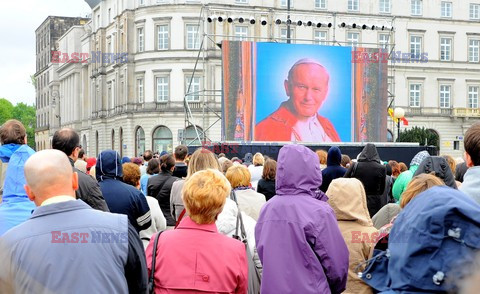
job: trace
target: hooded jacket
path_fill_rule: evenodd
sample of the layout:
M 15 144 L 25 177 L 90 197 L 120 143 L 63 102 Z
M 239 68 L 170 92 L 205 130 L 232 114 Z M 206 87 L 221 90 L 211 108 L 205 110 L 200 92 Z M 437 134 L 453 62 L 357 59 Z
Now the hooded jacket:
M 393 196 L 396 201 L 400 201 L 401 195 L 411 180 L 418 167 L 421 163 L 426 157 L 430 156 L 427 151 L 421 151 L 415 155 L 410 164 L 410 169 L 400 174 L 395 181 L 392 190 Z
M 429 156 L 423 160 L 414 174 L 414 177 L 423 173 L 428 174 L 433 172 L 435 175 L 437 177 L 444 181 L 445 185 L 446 185 L 452 188 L 457 189 L 457 188 L 454 176 L 445 158 L 437 156 Z
M 286 145 L 279 151 L 276 180 L 276 186 L 277 196 L 268 201 L 262 209 L 255 230 L 255 236 L 258 253 L 263 265 L 261 292 L 265 294 L 275 293 L 340 293 L 345 290 L 348 268 L 348 249 L 339 229 L 335 215 L 331 207 L 325 202 L 326 196 L 322 193 L 318 193 L 317 189 L 321 184 L 322 178 L 317 155 L 305 146 L 299 145 Z
M 347 171 L 344 177 L 349 178 L 356 178 L 360 180 L 364 187 L 367 198 L 367 204 L 370 215 L 372 217 L 382 208 L 382 197 L 385 189 L 386 177 L 386 167 L 382 164 L 376 148 L 374 144 L 368 143 L 363 149 L 358 158 L 357 163 L 352 165 Z
M 460 191 L 444 186 L 435 186 L 416 196 L 402 211 L 397 218 L 390 233 L 389 244 L 390 258 L 388 264 L 388 270 L 386 279 L 390 280 L 390 290 L 406 293 L 445 293 L 451 285 L 447 280 L 459 280 L 459 265 L 464 268 L 466 261 L 472 260 L 475 253 L 480 247 L 478 240 L 480 233 L 480 205 Z
M 459 190 L 463 192 L 474 199 L 476 202 L 480 204 L 480 166 L 473 166 L 475 167 L 470 167 L 467 171 L 464 176 L 463 182 L 459 189 Z
M 116 151 L 110 150 L 105 150 L 100 153 L 96 164 L 96 177 L 105 200 L 109 208 L 110 212 L 123 214 L 127 215 L 130 222 L 138 232 L 151 226 L 151 217 L 149 207 L 145 197 L 141 191 L 132 186 L 122 182 L 123 171 L 120 156 Z
M 329 188 L 326 193 L 329 198 L 328 202 L 335 212 L 341 232 L 349 250 L 349 265 L 347 285 L 345 293 L 359 294 L 366 293 L 372 293 L 372 289 L 358 277 L 358 271 L 363 269 L 356 270 L 359 264 L 363 263 L 371 257 L 378 232 L 376 228 L 374 228 L 368 212 L 364 188 L 359 180 L 352 178 L 339 178 L 332 181 Z
M 337 146 L 333 146 L 328 150 L 327 163 L 327 167 L 322 170 L 322 184 L 320 187 L 320 191 L 326 192 L 332 180 L 339 178 L 344 176 L 347 170 L 347 169 L 341 166 L 341 159 L 342 155 L 340 150 Z
M 2 160 L 8 160 L 8 167 L 5 174 L 5 179 L 3 189 L 2 203 L 0 205 L 0 236 L 13 227 L 27 220 L 31 215 L 36 206 L 27 196 L 24 187 L 26 180 L 24 174 L 24 165 L 28 158 L 36 152 L 27 145 L 7 144 L 7 145 L 17 145 L 13 148 L 8 149 L 4 146 L 0 147 L 2 151 Z M 14 149 L 13 153 L 5 151 L 11 151 Z

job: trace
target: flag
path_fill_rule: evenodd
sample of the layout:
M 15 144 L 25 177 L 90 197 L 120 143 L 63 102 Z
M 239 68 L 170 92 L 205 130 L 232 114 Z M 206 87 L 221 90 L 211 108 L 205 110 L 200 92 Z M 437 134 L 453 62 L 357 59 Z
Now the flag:
M 394 110 L 392 108 L 388 108 L 388 112 L 393 121 L 396 123 L 398 122 L 398 119 L 393 116 Z M 408 121 L 407 124 L 408 126 Z
M 402 120 L 404 126 L 408 126 L 408 120 L 404 117 L 400 120 Z

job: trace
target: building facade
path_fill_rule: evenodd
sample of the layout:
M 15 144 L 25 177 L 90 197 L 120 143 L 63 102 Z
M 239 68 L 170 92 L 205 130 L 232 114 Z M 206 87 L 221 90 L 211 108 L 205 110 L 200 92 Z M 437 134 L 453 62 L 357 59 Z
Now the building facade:
M 291 43 L 387 48 L 397 62 L 389 62 L 389 97 L 393 106 L 405 108 L 409 127 L 401 126 L 401 130 L 415 126 L 425 127 L 439 134 L 441 153 L 463 156 L 463 136 L 467 128 L 480 117 L 478 106 L 480 83 L 479 69 L 480 31 L 480 5 L 472 0 L 408 0 L 404 1 L 382 0 L 291 0 L 291 12 L 287 11 L 287 0 L 231 0 L 219 1 L 171 0 L 91 0 L 92 19 L 81 28 L 74 27 L 61 38 L 69 46 L 60 47 L 69 52 L 71 48 L 90 53 L 88 63 L 58 65 L 59 102 L 55 104 L 56 126 L 72 126 L 81 133 L 83 145 L 87 146 L 87 154 L 96 154 L 106 148 L 118 150 L 125 156 L 138 156 L 146 149 L 171 151 L 176 144 L 190 143 L 197 138 L 215 141 L 222 140 L 220 122 L 222 81 L 221 54 L 218 44 L 223 40 L 240 40 L 286 42 L 289 28 Z M 396 127 L 391 121 L 387 127 L 393 138 L 396 133 Z M 423 54 L 429 62 L 411 62 Z M 290 15 L 291 24 L 287 25 L 287 15 Z M 122 54 L 128 56 L 128 60 L 122 60 Z
M 36 85 L 36 119 L 37 123 L 35 132 L 36 150 L 50 148 L 50 139 L 53 134 L 52 132 L 59 126 L 52 124 L 56 115 L 52 112 L 52 106 L 55 102 L 55 97 L 57 90 L 56 65 L 51 62 L 52 52 L 57 50 L 58 46 L 57 41 L 69 28 L 75 25 L 84 25 L 89 20 L 86 18 L 78 18 L 50 16 L 35 30 L 36 38 L 36 71 L 35 75 Z

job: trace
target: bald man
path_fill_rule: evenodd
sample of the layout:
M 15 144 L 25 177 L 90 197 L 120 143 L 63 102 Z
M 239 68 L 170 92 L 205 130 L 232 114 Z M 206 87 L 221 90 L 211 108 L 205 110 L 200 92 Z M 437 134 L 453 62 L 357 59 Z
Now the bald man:
M 294 64 L 289 71 L 288 77 L 284 82 L 285 91 L 289 99 L 281 104 L 279 108 L 273 113 L 256 125 L 255 130 L 255 140 L 260 141 L 289 141 L 312 142 L 339 142 L 340 139 L 332 123 L 326 118 L 319 115 L 318 112 L 327 97 L 329 89 L 329 74 L 325 68 L 315 60 L 309 59 L 301 59 Z
M 25 164 L 26 192 L 28 196 L 37 206 L 30 219 L 10 230 L 0 238 L 0 293 L 142 293 L 146 291 L 147 277 L 145 256 L 142 244 L 134 228 L 129 224 L 127 216 L 94 210 L 81 200 L 76 200 L 75 191 L 78 187 L 78 175 L 73 171 L 67 156 L 58 150 L 45 150 L 32 155 Z

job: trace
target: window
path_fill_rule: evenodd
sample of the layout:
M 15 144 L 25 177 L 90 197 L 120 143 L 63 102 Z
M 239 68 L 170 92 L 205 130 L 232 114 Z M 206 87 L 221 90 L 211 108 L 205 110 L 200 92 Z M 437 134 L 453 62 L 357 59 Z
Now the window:
M 169 77 L 156 77 L 156 102 L 165 102 L 169 100 Z
M 452 2 L 442 1 L 441 4 L 441 17 L 448 17 L 448 18 L 452 17 Z
M 111 149 L 114 150 L 115 150 L 115 131 L 116 130 L 112 129 L 111 134 Z
M 138 3 L 139 6 L 144 6 L 145 4 L 144 0 L 139 0 Z
M 414 16 L 420 16 L 422 15 L 423 1 L 421 0 L 411 0 L 411 15 Z
M 468 108 L 478 108 L 479 89 L 479 87 L 477 86 L 469 86 L 468 91 Z
M 185 138 L 185 144 L 192 145 L 201 145 L 201 140 L 204 140 L 204 136 L 203 129 L 198 126 L 196 126 L 196 131 L 195 128 L 193 125 L 186 127 L 184 134 Z M 200 137 L 200 139 L 199 141 L 198 137 Z M 197 134 L 198 132 L 198 136 Z
M 480 4 L 470 4 L 470 11 L 469 16 L 470 14 L 470 20 L 480 20 Z
M 348 0 L 348 10 L 351 11 L 358 11 L 359 9 L 359 0 Z
M 383 49 L 387 49 L 387 52 L 391 51 L 390 50 L 389 45 L 390 39 L 390 35 L 388 34 L 379 34 L 379 43 Z
M 109 8 L 108 11 L 108 20 L 110 23 L 111 19 L 111 8 Z
M 143 78 L 138 78 L 137 81 L 137 98 L 138 103 L 143 103 L 144 101 L 144 82 Z
M 186 78 L 186 82 L 185 86 L 187 97 L 186 97 L 188 101 L 200 101 L 201 81 L 201 77 L 195 77 L 187 76 Z
M 316 30 L 318 31 L 314 31 L 314 38 L 315 44 L 323 45 L 327 45 L 327 32 L 325 31 L 320 31 Z
M 327 5 L 326 0 L 315 0 L 315 8 L 318 9 L 327 9 Z
M 454 140 L 454 150 L 460 150 L 460 141 L 456 140 Z
M 199 36 L 198 27 L 197 25 L 187 24 L 186 27 L 187 36 L 186 37 L 186 48 L 189 49 L 199 49 L 200 47 L 200 40 Z
M 281 0 L 281 7 L 283 7 L 287 8 L 288 4 L 288 0 Z M 293 6 L 293 0 L 290 0 L 290 8 L 294 7 Z
M 440 60 L 443 61 L 451 61 L 451 52 L 452 42 L 452 38 L 440 38 Z
M 382 13 L 390 13 L 391 11 L 390 0 L 379 0 L 379 12 Z
M 479 62 L 480 43 L 480 40 L 478 39 L 470 39 L 469 42 L 469 54 L 468 52 L 469 58 L 469 62 Z
M 349 32 L 347 34 L 347 45 L 350 46 L 354 47 L 358 46 L 359 40 L 359 33 Z
M 100 15 L 97 15 L 97 29 L 100 28 L 101 24 L 100 26 Z
M 280 42 L 287 42 L 287 28 L 281 28 L 280 31 L 280 38 L 281 38 Z M 294 39 L 294 29 L 292 28 L 290 28 L 290 40 Z
M 440 88 L 440 108 L 450 108 L 451 89 L 451 86 L 449 85 L 441 85 Z
M 236 42 L 237 41 L 246 41 L 248 36 L 248 27 L 246 26 L 235 26 L 235 31 L 234 33 Z
M 160 126 L 155 129 L 155 130 L 153 134 L 152 142 L 153 142 L 152 150 L 154 150 L 160 152 L 164 151 L 168 152 L 172 152 L 173 150 L 173 138 L 171 130 L 168 127 L 164 126 Z
M 156 26 L 157 32 L 157 50 L 165 50 L 169 49 L 169 26 L 167 25 L 158 25 Z
M 113 82 L 109 82 L 108 84 L 107 82 L 107 87 L 108 103 L 109 109 L 115 108 L 114 107 L 114 91 Z
M 238 4 L 248 4 L 248 0 L 235 0 L 235 3 Z
M 410 48 L 411 58 L 415 59 L 419 59 L 421 58 L 422 44 L 422 37 L 420 36 L 411 36 L 410 39 Z
M 138 127 L 135 133 L 135 145 L 136 155 L 142 155 L 145 151 L 145 135 L 144 131 L 142 127 Z M 98 131 L 97 133 L 97 143 L 98 141 Z M 98 147 L 98 142 L 97 145 Z M 98 155 L 98 150 L 97 153 Z
M 144 28 L 137 28 L 137 51 L 139 52 L 143 52 L 144 50 Z
M 420 107 L 420 102 L 421 88 L 421 84 L 410 84 L 409 99 L 409 106 L 412 107 Z

